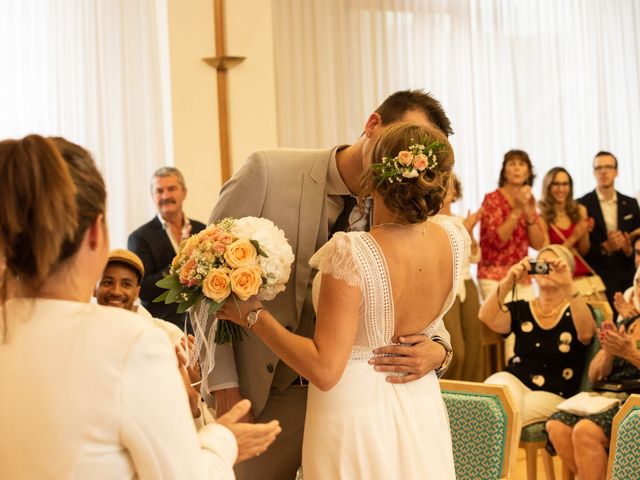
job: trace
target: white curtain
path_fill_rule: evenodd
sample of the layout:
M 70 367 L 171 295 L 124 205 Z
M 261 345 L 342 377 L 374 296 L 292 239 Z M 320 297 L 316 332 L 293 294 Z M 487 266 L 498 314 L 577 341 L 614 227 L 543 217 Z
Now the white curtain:
M 464 197 L 457 208 L 461 212 L 479 207 L 484 194 L 495 189 L 504 152 L 519 147 L 529 153 L 538 176 L 533 190 L 539 195 L 542 177 L 552 166 L 566 166 L 574 178 L 576 196 L 595 188 L 590 161 L 598 150 L 610 150 L 619 158 L 620 166 L 616 185 L 623 193 L 636 194 L 640 187 L 640 1 L 630 0 L 273 0 L 279 142 L 284 147 L 326 147 L 355 140 L 362 132 L 366 117 L 393 91 L 409 88 L 425 88 L 444 104 L 456 133 L 451 139 L 456 153 L 456 169 L 463 183 Z
M 148 198 L 150 176 L 156 168 L 172 161 L 166 0 L 0 0 L 0 138 L 18 138 L 30 133 L 61 136 L 88 148 L 92 153 L 107 183 L 108 199 L 108 216 L 113 247 L 125 246 L 128 233 L 153 215 L 153 204 L 140 205 L 141 192 Z

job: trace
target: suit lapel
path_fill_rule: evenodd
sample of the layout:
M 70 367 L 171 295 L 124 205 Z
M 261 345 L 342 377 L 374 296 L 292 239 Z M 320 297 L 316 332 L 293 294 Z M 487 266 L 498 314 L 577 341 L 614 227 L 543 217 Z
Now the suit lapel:
M 311 268 L 308 261 L 316 249 L 316 245 L 326 243 L 328 231 L 325 209 L 327 168 L 327 155 L 325 151 L 323 156 L 321 153 L 310 171 L 303 176 L 301 193 L 296 262 L 296 308 L 299 317 L 307 292 Z
M 600 231 L 605 240 L 607 237 L 607 230 L 600 204 L 596 191 L 595 190 L 592 192 L 591 199 L 593 216 L 596 226 Z
M 623 230 L 623 226 L 625 222 L 624 217 L 627 213 L 628 209 L 628 205 L 625 197 L 616 191 L 617 199 L 617 222 L 618 230 Z

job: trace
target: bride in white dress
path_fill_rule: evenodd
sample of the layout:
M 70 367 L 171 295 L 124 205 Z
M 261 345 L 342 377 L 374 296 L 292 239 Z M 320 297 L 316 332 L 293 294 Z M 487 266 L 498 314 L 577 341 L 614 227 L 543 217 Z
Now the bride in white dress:
M 298 336 L 288 331 L 254 298 L 240 303 L 238 308 L 230 301 L 217 315 L 247 327 L 247 315 L 253 310 L 252 330 L 285 362 L 310 381 L 303 445 L 303 475 L 305 480 L 368 479 L 426 479 L 443 480 L 455 478 L 448 418 L 435 372 L 412 382 L 392 384 L 369 364 L 377 348 L 393 342 L 402 342 L 402 336 L 418 331 L 429 336 L 452 305 L 463 256 L 470 240 L 463 227 L 446 216 L 437 215 L 449 184 L 454 154 L 445 136 L 434 128 L 409 124 L 400 124 L 387 128 L 374 147 L 371 156 L 372 164 L 363 175 L 360 196 L 372 196 L 374 202 L 371 232 L 338 233 L 313 256 L 310 263 L 320 271 L 314 288 L 320 287 L 314 339 Z

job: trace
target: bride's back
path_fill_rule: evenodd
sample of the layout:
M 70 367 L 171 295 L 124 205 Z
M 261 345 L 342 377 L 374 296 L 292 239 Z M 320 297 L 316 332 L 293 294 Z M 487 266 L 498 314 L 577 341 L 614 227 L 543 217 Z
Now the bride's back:
M 452 249 L 448 234 L 442 226 L 431 220 L 422 224 L 402 225 L 394 223 L 382 224 L 372 230 L 371 234 L 379 246 L 385 259 L 390 279 L 394 309 L 394 336 L 413 334 L 423 330 L 440 315 L 454 288 L 453 281 L 454 272 Z

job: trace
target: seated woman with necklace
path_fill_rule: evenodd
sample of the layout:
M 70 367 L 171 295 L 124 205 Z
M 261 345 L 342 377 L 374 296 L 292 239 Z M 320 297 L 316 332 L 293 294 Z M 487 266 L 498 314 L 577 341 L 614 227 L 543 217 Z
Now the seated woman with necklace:
M 480 320 L 497 333 L 505 335 L 513 332 L 515 336 L 515 354 L 509 361 L 506 370 L 492 375 L 484 382 L 507 385 L 520 412 L 519 421 L 520 427 L 546 419 L 563 399 L 574 395 L 579 389 L 585 360 L 586 348 L 595 332 L 595 326 L 590 309 L 580 296 L 572 292 L 572 275 L 575 265 L 572 253 L 561 245 L 551 245 L 541 249 L 537 258 L 537 266 L 544 262 L 548 267 L 548 273 L 542 274 L 529 273 L 533 262 L 526 258 L 515 264 L 483 304 L 479 313 Z M 503 304 L 505 298 L 515 284 L 527 276 L 532 276 L 539 287 L 539 295 L 530 301 L 516 300 Z

